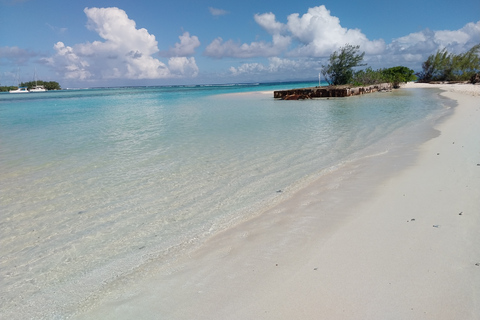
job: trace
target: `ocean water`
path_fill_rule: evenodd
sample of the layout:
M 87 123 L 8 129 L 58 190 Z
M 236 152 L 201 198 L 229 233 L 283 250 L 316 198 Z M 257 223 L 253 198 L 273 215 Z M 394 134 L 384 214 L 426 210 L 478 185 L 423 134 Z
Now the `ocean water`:
M 244 94 L 253 91 L 312 86 L 316 83 L 286 83 L 218 86 L 111 88 L 61 91 L 20 95 L 0 94 L 0 318 L 18 319 L 35 318 L 65 318 L 83 308 L 107 286 L 122 284 L 122 278 L 150 263 L 168 263 L 218 232 L 256 215 L 278 203 L 323 174 L 340 170 L 343 164 L 390 150 L 393 135 L 404 137 L 403 143 L 413 143 L 418 135 L 428 131 L 437 120 L 448 112 L 448 101 L 440 98 L 436 90 L 399 90 L 348 98 L 295 101 L 275 101 L 271 94 Z

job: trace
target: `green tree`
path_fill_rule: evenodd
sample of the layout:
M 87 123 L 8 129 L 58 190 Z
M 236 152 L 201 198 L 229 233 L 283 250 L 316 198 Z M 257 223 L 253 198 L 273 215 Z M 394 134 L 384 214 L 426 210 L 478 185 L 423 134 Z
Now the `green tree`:
M 15 90 L 19 88 L 15 86 L 0 86 L 0 92 L 7 92 L 11 90 Z
M 374 70 L 370 67 L 368 67 L 368 68 L 356 71 L 354 74 L 352 83 L 357 86 L 370 85 L 379 83 L 384 82 L 384 78 L 382 73 L 378 70 Z
M 392 83 L 392 84 L 394 88 L 398 88 L 400 87 L 400 83 L 405 83 L 407 82 L 416 80 L 417 78 L 414 73 L 414 70 L 408 68 L 403 66 L 398 66 L 390 68 L 381 70 L 383 80 L 386 82 Z
M 36 85 L 42 85 L 48 90 L 61 90 L 61 87 L 59 83 L 54 81 L 44 82 L 46 81 L 39 80 L 38 81 L 34 82 L 36 81 L 24 82 L 19 85 L 25 87 L 26 87 L 29 89 L 33 88 Z
M 440 81 L 466 81 L 474 74 L 480 70 L 480 59 L 479 55 L 480 49 L 480 44 L 477 44 L 465 53 L 456 55 L 448 52 L 446 49 L 436 51 L 436 54 L 430 55 L 422 65 L 422 71 L 417 74 L 421 82 Z
M 366 52 L 359 53 L 360 46 L 355 46 L 347 44 L 341 48 L 339 52 L 336 51 L 330 55 L 329 62 L 328 66 L 322 65 L 322 73 L 327 82 L 331 85 L 339 85 L 351 83 L 353 79 L 354 71 L 355 67 L 367 65 L 362 63 L 365 53 Z
M 480 72 L 480 44 L 477 44 L 468 51 L 467 52 L 453 57 L 452 63 L 454 72 L 454 77 L 457 77 L 457 80 L 467 80 L 471 78 L 474 74 Z
M 45 82 L 43 83 L 44 87 L 48 90 L 61 90 L 61 87 L 59 83 L 55 81 L 48 81 L 50 82 Z
M 355 71 L 353 78 L 353 84 L 358 85 L 369 85 L 387 82 L 392 84 L 394 88 L 399 88 L 400 83 L 417 80 L 413 70 L 403 66 L 397 66 L 391 68 L 374 70 L 369 67 L 363 70 Z

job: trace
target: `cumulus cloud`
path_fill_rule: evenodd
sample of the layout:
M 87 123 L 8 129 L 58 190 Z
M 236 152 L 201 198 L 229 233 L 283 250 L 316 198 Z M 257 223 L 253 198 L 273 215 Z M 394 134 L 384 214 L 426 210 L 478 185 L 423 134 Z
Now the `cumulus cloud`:
M 253 42 L 249 44 L 236 43 L 230 40 L 224 42 L 221 38 L 215 39 L 205 50 L 205 55 L 217 58 L 228 57 L 248 58 L 253 57 L 272 57 L 282 54 L 298 57 L 321 57 L 328 56 L 331 52 L 348 43 L 354 45 L 360 45 L 367 54 L 378 54 L 386 48 L 383 40 L 370 40 L 358 29 L 349 29 L 341 27 L 339 18 L 331 15 L 324 5 L 308 9 L 301 17 L 298 13 L 288 15 L 286 24 L 277 21 L 273 13 L 256 14 L 254 18 L 257 24 L 272 36 L 272 42 Z M 290 46 L 294 41 L 296 46 L 290 50 Z
M 274 35 L 275 34 L 280 34 L 284 33 L 287 29 L 285 25 L 281 23 L 276 21 L 276 18 L 274 14 L 270 12 L 270 13 L 259 14 L 255 14 L 254 19 L 257 24 L 258 24 L 269 33 Z
M 241 58 L 266 57 L 271 57 L 281 55 L 290 45 L 291 41 L 291 37 L 283 34 L 284 26 L 280 23 L 276 22 L 273 13 L 260 14 L 262 15 L 256 14 L 254 17 L 255 21 L 263 28 L 272 35 L 272 42 L 267 42 L 263 41 L 251 42 L 250 44 L 235 42 L 231 40 L 225 41 L 220 37 L 213 40 L 206 48 L 204 52 L 204 55 L 216 58 L 230 57 Z
M 382 64 L 398 65 L 403 64 L 415 68 L 419 68 L 422 62 L 426 60 L 429 55 L 433 54 L 438 50 L 447 49 L 448 52 L 459 54 L 467 51 L 480 42 L 480 20 L 476 23 L 472 22 L 457 30 L 440 30 L 436 31 L 428 29 L 413 33 L 407 35 L 399 38 L 393 39 L 391 43 L 387 45 L 385 50 L 378 59 Z
M 437 50 L 446 48 L 449 52 L 459 53 L 467 51 L 476 44 L 480 43 L 480 21 L 473 23 L 469 23 L 460 29 L 451 31 L 449 30 L 433 31 L 428 29 L 395 39 L 388 45 L 387 49 L 390 53 L 401 54 L 413 54 L 432 53 Z
M 190 36 L 189 32 L 184 32 L 180 37 L 179 35 L 180 43 L 176 43 L 174 47 L 165 52 L 163 52 L 160 54 L 164 56 L 175 57 L 185 57 L 190 56 L 195 54 L 195 49 L 200 46 L 200 42 L 197 36 Z
M 303 15 L 296 13 L 288 15 L 286 23 L 279 22 L 273 13 L 256 14 L 254 18 L 257 24 L 273 37 L 271 42 L 253 42 L 249 44 L 236 43 L 231 40 L 224 41 L 220 38 L 215 39 L 207 48 L 205 54 L 216 58 L 231 57 L 244 58 L 269 57 L 268 63 L 264 64 L 256 62 L 242 64 L 229 69 L 231 75 L 238 76 L 270 74 L 286 75 L 296 73 L 312 74 L 312 70 L 318 70 L 321 66 L 320 59 L 325 63 L 331 53 L 346 44 L 359 45 L 361 51 L 365 51 L 365 61 L 374 68 L 388 67 L 398 65 L 404 65 L 417 70 L 421 68 L 422 62 L 426 60 L 428 56 L 444 48 L 453 53 L 464 53 L 480 42 L 480 21 L 469 23 L 457 30 L 433 30 L 427 29 L 394 39 L 387 45 L 383 39 L 371 40 L 358 29 L 348 29 L 341 26 L 339 18 L 332 16 L 324 5 L 311 8 Z M 282 56 L 290 59 L 281 59 Z
M 290 55 L 308 57 L 319 57 L 328 55 L 347 43 L 353 45 L 359 45 L 366 54 L 378 54 L 384 50 L 385 44 L 383 40 L 370 40 L 358 29 L 348 29 L 341 26 L 339 18 L 331 15 L 324 5 L 308 9 L 307 13 L 301 16 L 297 13 L 288 16 L 287 28 L 294 38 L 300 42 L 300 45 L 291 52 Z
M 67 46 L 59 41 L 54 47 L 56 54 L 46 61 L 59 72 L 64 74 L 67 79 L 91 80 L 118 78 L 135 79 L 154 79 L 184 76 L 195 76 L 198 72 L 194 59 L 177 59 L 167 65 L 152 56 L 160 51 L 155 36 L 151 34 L 144 28 L 137 29 L 135 21 L 131 20 L 124 11 L 115 7 L 110 8 L 85 8 L 84 12 L 88 18 L 87 28 L 97 33 L 105 41 L 97 41 Z M 183 36 L 185 41 L 171 49 L 179 53 L 191 53 L 196 44 L 197 38 L 185 33 Z M 180 63 L 186 63 L 182 68 Z
M 65 45 L 63 42 L 58 42 L 53 46 L 56 52 L 56 56 L 52 58 L 46 58 L 47 64 L 54 65 L 59 69 L 63 70 L 64 77 L 67 79 L 74 79 L 85 80 L 91 77 L 91 74 L 88 70 L 89 64 L 87 60 L 81 58 L 75 53 L 73 48 Z
M 199 69 L 196 64 L 195 58 L 193 57 L 188 58 L 186 57 L 171 57 L 168 62 L 169 68 L 172 74 L 183 75 L 187 74 L 193 77 L 197 76 L 199 71 Z

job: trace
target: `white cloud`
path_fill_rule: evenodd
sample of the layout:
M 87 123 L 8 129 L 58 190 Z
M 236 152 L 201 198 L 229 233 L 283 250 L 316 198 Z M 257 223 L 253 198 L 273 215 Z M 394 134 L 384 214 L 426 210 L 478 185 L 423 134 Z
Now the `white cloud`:
M 458 30 L 450 31 L 446 30 L 440 31 L 435 32 L 435 42 L 444 47 L 448 48 L 452 51 L 456 51 L 459 53 L 465 51 L 469 49 L 480 42 L 480 21 L 474 23 L 469 23 L 462 28 Z
M 275 17 L 273 13 L 267 13 L 265 14 L 256 14 L 254 17 L 255 21 L 263 28 L 272 35 L 272 42 L 259 41 L 248 44 L 243 44 L 229 40 L 225 42 L 219 37 L 212 41 L 206 48 L 204 54 L 211 57 L 218 58 L 228 57 L 243 58 L 266 57 L 271 57 L 281 55 L 290 45 L 292 37 L 282 34 L 285 28 L 282 24 L 275 21 Z
M 298 60 L 287 59 L 276 57 L 268 58 L 268 64 L 266 65 L 259 63 L 245 63 L 237 67 L 231 67 L 229 70 L 233 76 L 252 75 L 260 75 L 264 76 L 270 74 L 282 74 L 286 77 L 293 77 L 296 75 L 306 77 L 316 73 L 316 71 L 312 73 L 313 70 L 319 68 L 320 62 L 306 59 Z
M 169 59 L 168 65 L 169 63 L 169 68 L 173 76 L 186 76 L 195 77 L 198 75 L 199 69 L 196 64 L 194 57 L 186 58 L 188 57 L 173 57 Z
M 280 34 L 284 33 L 287 29 L 285 25 L 279 22 L 277 22 L 274 14 L 270 12 L 271 13 L 259 14 L 255 14 L 254 18 L 257 23 L 258 24 L 269 33 L 272 34 Z
M 125 11 L 118 8 L 111 8 L 85 8 L 84 12 L 88 19 L 87 28 L 98 33 L 104 41 L 89 42 L 72 46 L 65 46 L 62 42 L 58 42 L 54 47 L 56 54 L 48 60 L 49 64 L 55 67 L 58 73 L 64 74 L 66 78 L 84 80 L 90 79 L 95 80 L 119 78 L 134 79 L 156 79 L 182 76 L 182 70 L 190 75 L 195 75 L 199 72 L 194 59 L 183 59 L 177 60 L 172 65 L 174 69 L 172 70 L 164 63 L 152 56 L 160 51 L 155 36 L 143 28 L 137 30 L 135 21 L 129 19 Z M 189 54 L 197 46 L 198 38 L 185 33 L 180 38 L 182 42 L 171 49 L 179 54 Z M 185 64 L 182 69 L 181 63 Z
M 220 16 L 228 14 L 229 12 L 225 10 L 211 7 L 209 7 L 209 9 L 210 13 L 214 16 Z
M 180 37 L 179 35 L 180 43 L 176 43 L 174 47 L 169 49 L 169 50 L 161 55 L 172 57 L 183 57 L 190 56 L 195 54 L 195 49 L 200 46 L 200 42 L 197 36 L 190 36 L 189 32 L 185 32 Z
M 398 38 L 394 39 L 387 47 L 382 56 L 384 62 L 397 62 L 398 64 L 405 63 L 414 63 L 421 64 L 429 55 L 433 54 L 438 50 L 445 49 L 449 52 L 459 54 L 467 51 L 480 42 L 480 21 L 474 23 L 472 22 L 457 30 L 446 30 L 434 31 L 427 29 Z
M 383 40 L 369 40 L 360 30 L 343 28 L 338 18 L 330 15 L 329 11 L 322 5 L 308 9 L 308 12 L 301 16 L 297 13 L 292 14 L 287 17 L 288 22 L 285 24 L 277 21 L 273 13 L 256 14 L 254 18 L 257 23 L 272 36 L 272 42 L 253 42 L 249 44 L 236 43 L 230 40 L 225 42 L 220 38 L 215 39 L 205 50 L 206 55 L 217 58 L 228 57 L 246 58 L 257 57 L 271 57 L 283 54 L 298 57 L 322 57 L 327 56 L 345 44 L 360 45 L 365 54 L 379 54 L 386 48 Z M 297 45 L 291 51 L 287 51 L 292 43 L 294 39 Z
M 290 38 L 279 35 L 275 35 L 272 42 L 268 43 L 263 41 L 257 42 L 253 42 L 249 44 L 242 44 L 234 42 L 231 39 L 225 42 L 220 37 L 212 41 L 205 49 L 205 55 L 216 58 L 230 57 L 241 58 L 266 57 L 270 57 L 279 55 L 287 48 L 290 43 Z
M 58 42 L 53 46 L 57 53 L 55 58 L 49 58 L 48 61 L 49 64 L 55 64 L 58 68 L 63 69 L 64 77 L 67 79 L 75 79 L 84 80 L 89 79 L 91 75 L 87 68 L 89 67 L 89 63 L 75 54 L 73 48 L 65 45 L 63 42 Z
M 339 18 L 332 16 L 325 6 L 321 6 L 311 8 L 303 15 L 296 13 L 288 15 L 286 24 L 279 22 L 273 13 L 258 14 L 254 16 L 255 22 L 272 36 L 272 42 L 253 42 L 249 44 L 236 43 L 230 40 L 224 41 L 220 38 L 215 39 L 207 48 L 206 54 L 215 58 L 230 57 L 244 58 L 269 57 L 269 62 L 265 64 L 256 62 L 246 63 L 229 69 L 231 75 L 235 76 L 262 75 L 267 74 L 285 76 L 303 73 L 305 77 L 321 67 L 320 59 L 325 63 L 331 53 L 346 44 L 359 45 L 361 51 L 365 51 L 365 61 L 374 68 L 380 68 L 401 65 L 418 70 L 429 55 L 434 54 L 437 50 L 445 48 L 452 53 L 463 53 L 480 42 L 480 21 L 469 23 L 457 30 L 446 30 L 434 31 L 427 29 L 398 38 L 394 39 L 387 45 L 383 39 L 375 40 L 370 40 L 358 29 L 348 29 L 341 26 Z M 290 59 L 281 59 L 282 56 Z
M 305 57 L 318 57 L 327 56 L 340 47 L 346 44 L 359 45 L 366 54 L 378 54 L 384 50 L 385 44 L 383 40 L 370 40 L 358 29 L 348 29 L 341 26 L 339 18 L 331 15 L 324 5 L 312 8 L 309 8 L 307 13 L 300 17 L 298 13 L 289 15 L 287 25 L 289 31 L 301 44 L 290 53 L 289 55 Z

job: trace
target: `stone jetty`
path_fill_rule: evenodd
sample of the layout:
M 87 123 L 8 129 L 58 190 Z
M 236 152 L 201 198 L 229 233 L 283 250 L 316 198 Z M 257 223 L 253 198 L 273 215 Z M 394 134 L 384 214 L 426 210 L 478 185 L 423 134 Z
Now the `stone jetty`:
M 392 90 L 392 84 L 388 83 L 383 83 L 367 86 L 362 86 L 358 87 L 346 85 L 336 86 L 315 87 L 295 89 L 274 91 L 274 98 L 284 100 L 298 100 L 318 98 L 348 97 L 351 96 L 358 95 L 380 91 L 388 91 Z

